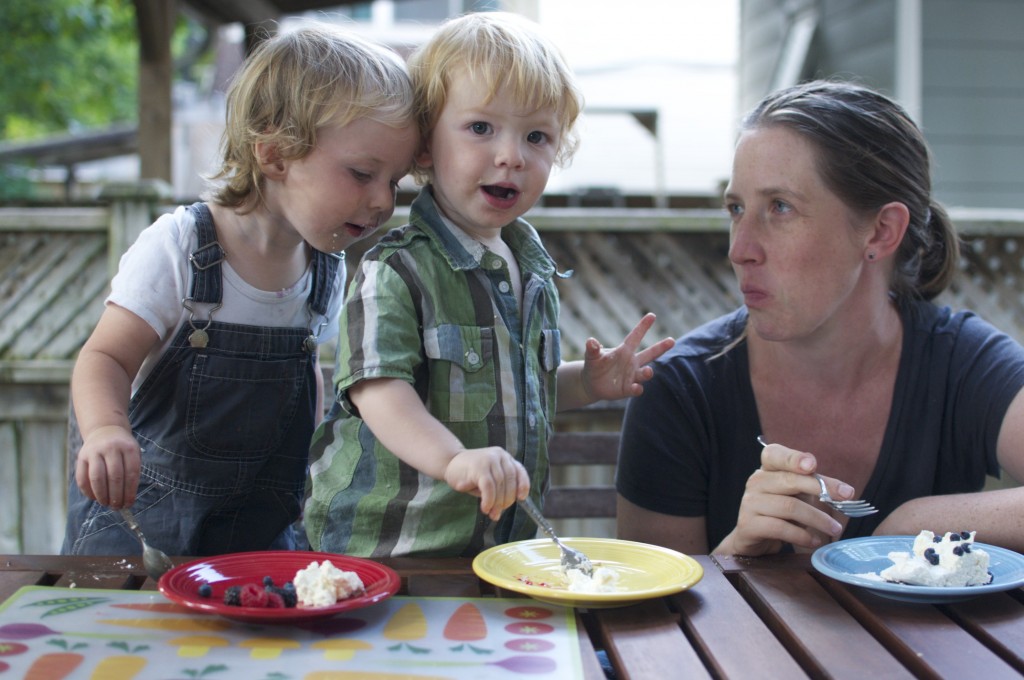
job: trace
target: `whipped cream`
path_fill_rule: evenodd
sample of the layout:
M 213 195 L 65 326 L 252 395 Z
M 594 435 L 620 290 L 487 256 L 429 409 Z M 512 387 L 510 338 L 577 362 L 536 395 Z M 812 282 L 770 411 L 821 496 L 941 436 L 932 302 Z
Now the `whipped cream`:
M 912 552 L 893 551 L 887 554 L 893 565 L 881 571 L 880 576 L 887 581 L 916 585 L 936 587 L 959 587 L 988 584 L 992 578 L 988 570 L 989 554 L 974 545 L 975 532 L 948 532 L 938 537 L 932 531 L 924 530 L 915 537 Z
M 565 573 L 569 591 L 588 594 L 616 592 L 619 575 L 616 571 L 608 567 L 595 567 L 592 576 L 588 576 L 583 572 L 577 569 L 569 569 Z
M 333 605 L 337 602 L 365 592 L 364 584 L 355 572 L 339 570 L 328 559 L 320 563 L 313 561 L 305 568 L 297 572 L 293 581 L 299 606 L 318 607 Z

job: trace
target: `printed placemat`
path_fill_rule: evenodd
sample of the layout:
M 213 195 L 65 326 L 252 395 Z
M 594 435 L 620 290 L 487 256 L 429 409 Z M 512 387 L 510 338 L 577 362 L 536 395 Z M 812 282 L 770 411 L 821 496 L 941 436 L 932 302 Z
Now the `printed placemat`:
M 0 605 L 0 678 L 129 680 L 135 678 L 244 678 L 255 680 L 434 679 L 548 677 L 561 679 L 582 678 L 580 650 L 573 610 L 527 599 L 394 597 L 370 607 L 298 625 L 257 625 L 194 612 L 152 592 L 25 586 Z

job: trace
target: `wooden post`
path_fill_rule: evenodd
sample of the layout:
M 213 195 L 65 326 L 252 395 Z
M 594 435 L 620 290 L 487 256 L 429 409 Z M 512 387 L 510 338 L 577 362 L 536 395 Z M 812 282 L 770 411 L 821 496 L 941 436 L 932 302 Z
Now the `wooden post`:
M 173 66 L 171 54 L 171 41 L 176 15 L 176 0 L 134 0 L 139 41 L 138 124 L 139 131 L 138 140 L 140 159 L 140 176 L 145 179 L 158 179 L 168 182 L 172 182 L 172 88 Z
M 110 278 L 116 273 L 120 257 L 135 240 L 144 228 L 150 225 L 153 219 L 154 209 L 159 202 L 167 201 L 174 195 L 171 186 L 162 180 L 141 180 L 137 183 L 113 183 L 105 185 L 98 198 L 110 202 L 110 220 L 108 242 L 108 270 Z

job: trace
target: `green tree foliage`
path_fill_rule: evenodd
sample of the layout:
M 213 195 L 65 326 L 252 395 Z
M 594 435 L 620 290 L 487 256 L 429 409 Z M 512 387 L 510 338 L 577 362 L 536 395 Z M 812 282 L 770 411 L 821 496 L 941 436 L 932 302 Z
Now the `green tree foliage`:
M 1 0 L 0 5 L 0 104 L 0 140 L 23 140 L 61 132 L 108 126 L 114 123 L 135 121 L 137 117 L 137 78 L 138 46 L 132 0 Z

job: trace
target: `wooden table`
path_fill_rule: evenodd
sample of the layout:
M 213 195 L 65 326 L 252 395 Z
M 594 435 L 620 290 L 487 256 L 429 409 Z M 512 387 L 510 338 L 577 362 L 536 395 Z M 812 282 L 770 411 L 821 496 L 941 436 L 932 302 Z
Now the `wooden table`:
M 806 556 L 791 555 L 766 558 L 696 557 L 705 570 L 703 579 L 690 591 L 628 607 L 578 612 L 586 678 L 605 678 L 594 649 L 604 649 L 618 678 L 846 678 L 859 680 L 883 678 L 1019 678 L 1024 676 L 1024 589 L 979 597 L 959 604 L 935 606 L 895 602 L 816 574 Z M 145 575 L 138 557 L 17 556 L 0 556 L 0 600 L 6 599 L 24 584 L 148 590 L 156 587 Z M 384 561 L 402 576 L 401 594 L 415 596 L 484 597 L 518 595 L 499 591 L 474 576 L 468 560 L 407 558 Z

